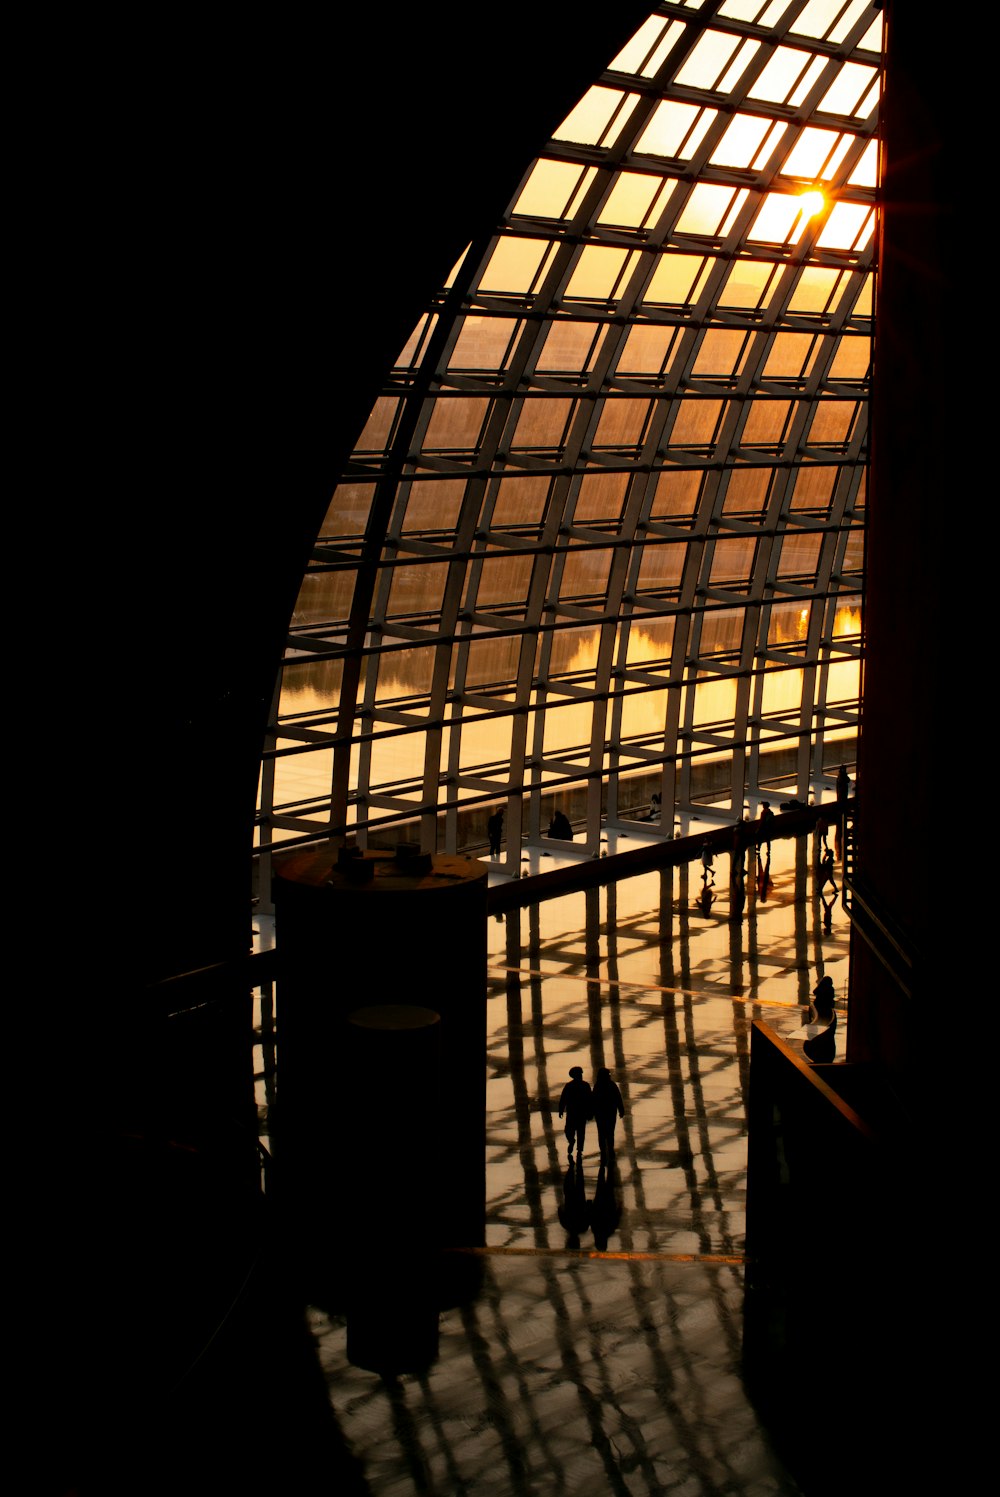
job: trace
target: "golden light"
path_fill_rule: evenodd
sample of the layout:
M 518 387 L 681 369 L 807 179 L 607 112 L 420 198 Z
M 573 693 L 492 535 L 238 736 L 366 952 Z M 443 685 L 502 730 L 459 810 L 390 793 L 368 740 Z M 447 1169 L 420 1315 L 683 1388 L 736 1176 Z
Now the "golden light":
M 822 211 L 826 204 L 824 193 L 818 189 L 811 189 L 800 195 L 801 213 L 806 218 L 814 217 Z

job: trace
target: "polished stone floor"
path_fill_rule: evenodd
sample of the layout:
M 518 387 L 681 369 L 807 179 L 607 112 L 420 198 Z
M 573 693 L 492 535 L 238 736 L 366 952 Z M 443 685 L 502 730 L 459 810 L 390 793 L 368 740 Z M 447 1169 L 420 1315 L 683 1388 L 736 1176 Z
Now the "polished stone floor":
M 767 886 L 747 879 L 745 907 L 731 919 L 728 856 L 716 859 L 714 902 L 705 901 L 700 863 L 525 908 L 490 920 L 487 1081 L 487 1216 L 481 1287 L 475 1298 L 440 1315 L 440 1357 L 426 1373 L 385 1379 L 348 1363 L 344 1320 L 316 1307 L 308 1312 L 334 1415 L 374 1497 L 632 1494 L 762 1494 L 800 1491 L 769 1444 L 740 1381 L 749 1025 L 758 1016 L 792 1040 L 802 1036 L 803 1009 L 819 976 L 830 974 L 838 997 L 838 1055 L 846 1037 L 847 916 L 819 898 L 815 837 L 774 842 Z M 557 1099 L 573 1065 L 610 1068 L 624 1096 L 613 1172 L 602 1172 L 592 1123 L 579 1170 L 569 1168 Z

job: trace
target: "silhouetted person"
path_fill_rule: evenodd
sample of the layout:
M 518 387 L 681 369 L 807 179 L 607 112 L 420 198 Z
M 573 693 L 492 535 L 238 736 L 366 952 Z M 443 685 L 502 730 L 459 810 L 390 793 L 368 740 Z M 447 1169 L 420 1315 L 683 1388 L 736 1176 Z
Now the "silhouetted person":
M 590 1223 L 593 1230 L 596 1248 L 601 1251 L 607 1250 L 609 1237 L 617 1230 L 622 1212 L 620 1201 L 614 1187 L 611 1174 L 602 1163 L 600 1167 L 594 1197 L 590 1205 Z
M 564 1179 L 563 1188 L 563 1203 L 558 1212 L 559 1220 L 568 1235 L 567 1247 L 576 1248 L 580 1247 L 580 1237 L 589 1228 L 591 1221 L 591 1207 L 586 1197 L 582 1168 L 578 1161 L 575 1165 L 571 1157 Z
M 839 768 L 836 781 L 836 794 L 838 810 L 842 813 L 845 808 L 850 795 L 851 787 L 850 781 L 846 766 L 842 764 Z
M 713 866 L 714 856 L 709 842 L 707 840 L 702 844 L 701 858 L 703 869 L 703 882 L 709 882 L 714 883 L 714 875 Z
M 587 1122 L 592 1115 L 592 1094 L 590 1085 L 583 1078 L 582 1067 L 574 1066 L 569 1073 L 571 1079 L 563 1088 L 559 1105 L 559 1118 L 566 1117 L 565 1130 L 568 1143 L 568 1153 L 571 1161 L 575 1141 L 578 1157 L 582 1152 L 585 1140 Z
M 813 998 L 809 1013 L 809 1034 L 803 1044 L 804 1053 L 812 1063 L 829 1063 L 834 1060 L 836 1051 L 835 1037 L 837 1017 L 834 1005 L 834 990 L 832 980 L 829 976 L 823 976 L 813 991 Z
M 825 815 L 821 814 L 817 819 L 815 823 L 815 831 L 817 839 L 817 844 L 822 846 L 825 852 L 828 847 L 829 824 Z
M 565 814 L 561 811 L 556 811 L 551 820 L 547 834 L 550 838 L 571 841 L 575 838 L 572 826 Z
M 820 862 L 820 876 L 818 890 L 820 894 L 827 883 L 831 884 L 834 894 L 840 893 L 834 877 L 834 852 L 827 847 Z
M 592 1091 L 592 1113 L 596 1123 L 602 1164 L 610 1164 L 613 1157 L 615 1128 L 619 1117 L 624 1118 L 624 1108 L 622 1095 L 608 1068 L 602 1068 L 597 1072 Z
M 503 828 L 503 818 L 504 814 L 502 809 L 498 809 L 488 820 L 487 825 L 490 857 L 499 857 L 501 852 L 501 843 Z
M 762 801 L 759 819 L 760 825 L 760 835 L 758 841 L 759 847 L 766 846 L 769 858 L 771 849 L 771 839 L 773 824 L 775 818 L 768 801 Z

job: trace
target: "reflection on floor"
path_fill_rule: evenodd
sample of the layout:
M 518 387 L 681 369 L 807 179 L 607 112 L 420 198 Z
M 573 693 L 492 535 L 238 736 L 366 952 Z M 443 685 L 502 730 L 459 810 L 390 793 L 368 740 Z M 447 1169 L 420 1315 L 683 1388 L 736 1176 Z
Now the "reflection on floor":
M 840 906 L 827 913 L 819 897 L 815 838 L 774 842 L 769 885 L 762 892 L 749 877 L 742 914 L 731 920 L 728 857 L 716 859 L 714 899 L 706 916 L 700 864 L 545 903 L 490 922 L 487 1115 L 487 1217 L 481 1293 L 473 1302 L 442 1313 L 439 1361 L 424 1375 L 384 1379 L 348 1364 L 344 1323 L 317 1309 L 309 1312 L 333 1411 L 375 1497 L 411 1494 L 643 1494 L 794 1493 L 799 1489 L 773 1453 L 743 1390 L 739 1374 L 746 1159 L 745 1107 L 751 1019 L 760 1016 L 786 1036 L 796 1035 L 817 977 L 829 973 L 839 1000 L 838 1055 L 844 1055 L 848 923 Z M 596 1135 L 591 1124 L 579 1174 L 569 1170 L 558 1100 L 570 1067 L 579 1064 L 589 1080 L 600 1066 L 609 1066 L 625 1098 L 612 1177 L 600 1174 Z

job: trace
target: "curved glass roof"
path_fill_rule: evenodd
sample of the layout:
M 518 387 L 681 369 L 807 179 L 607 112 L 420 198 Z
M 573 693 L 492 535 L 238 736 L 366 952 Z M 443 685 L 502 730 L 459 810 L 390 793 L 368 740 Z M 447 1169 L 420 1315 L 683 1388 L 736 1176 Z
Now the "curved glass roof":
M 602 824 L 646 816 L 671 831 L 676 813 L 710 804 L 733 813 L 768 790 L 804 798 L 852 751 L 859 706 L 864 485 L 871 334 L 881 16 L 869 0 L 730 0 L 658 6 L 530 164 L 491 234 L 471 244 L 423 315 L 382 388 L 333 496 L 292 620 L 261 783 L 260 845 L 331 835 L 368 840 L 421 839 L 425 848 L 481 849 L 488 815 L 502 803 L 512 855 L 561 808 L 596 852 Z

